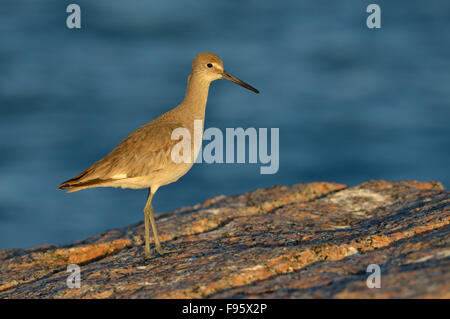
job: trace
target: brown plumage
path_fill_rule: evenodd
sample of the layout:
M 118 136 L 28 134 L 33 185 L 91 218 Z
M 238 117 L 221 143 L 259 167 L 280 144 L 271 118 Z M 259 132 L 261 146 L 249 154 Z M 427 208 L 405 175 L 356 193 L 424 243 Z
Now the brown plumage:
M 173 130 L 180 127 L 184 127 L 183 123 L 177 124 L 165 123 L 165 127 L 157 124 L 162 120 L 159 118 L 154 121 L 148 123 L 135 131 L 123 140 L 113 151 L 103 158 L 78 175 L 71 179 L 62 183 L 58 189 L 68 189 L 68 193 L 75 192 L 83 189 L 97 187 L 147 188 L 145 187 L 128 187 L 120 181 L 139 177 L 149 176 L 155 171 L 163 169 L 170 169 L 171 159 L 171 148 L 180 140 L 171 140 L 171 134 Z
M 149 188 L 149 195 L 144 209 L 145 233 L 145 257 L 149 258 L 149 222 L 151 222 L 157 252 L 163 254 L 158 238 L 151 202 L 154 194 L 159 187 L 176 181 L 192 167 L 199 149 L 194 147 L 194 121 L 200 120 L 202 124 L 200 135 L 196 137 L 201 141 L 203 129 L 205 110 L 209 88 L 211 82 L 218 79 L 227 79 L 255 92 L 260 93 L 249 85 L 224 71 L 221 59 L 212 53 L 205 52 L 197 55 L 194 60 L 191 73 L 188 78 L 188 84 L 185 97 L 182 103 L 173 109 L 139 128 L 127 137 L 109 154 L 78 175 L 62 183 L 58 189 L 66 189 L 68 193 L 95 187 L 116 187 L 137 189 L 142 188 Z M 172 133 L 180 127 L 188 130 L 191 136 L 190 163 L 172 161 L 172 149 L 180 140 L 172 140 Z

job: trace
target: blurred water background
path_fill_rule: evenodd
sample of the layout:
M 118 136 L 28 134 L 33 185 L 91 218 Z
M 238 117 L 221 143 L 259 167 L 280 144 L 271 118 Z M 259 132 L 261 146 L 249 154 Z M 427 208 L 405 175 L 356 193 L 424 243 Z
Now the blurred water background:
M 366 7 L 371 1 L 342 0 L 338 1 L 237 1 L 45 0 L 1 0 L 0 9 L 0 248 L 29 247 L 46 243 L 65 244 L 101 232 L 141 221 L 147 190 L 92 189 L 68 195 L 56 189 L 59 183 L 74 176 L 105 155 L 133 130 L 182 101 L 192 59 L 198 52 L 211 51 L 223 58 L 227 70 L 258 88 L 262 93 L 258 96 L 230 82 L 216 81 L 211 87 L 206 116 L 206 127 L 270 127 L 280 127 L 280 169 L 276 175 L 260 175 L 258 164 L 196 164 L 190 172 L 176 183 L 159 189 L 154 201 L 155 211 L 162 212 L 197 203 L 221 194 L 232 195 L 271 185 L 318 181 L 330 181 L 354 185 L 369 179 L 409 179 L 442 181 L 446 187 L 450 187 L 450 107 L 450 1 L 376 1 L 382 8 L 382 29 L 370 31 L 366 26 Z M 82 30 L 69 30 L 65 25 L 68 3 L 80 4 L 82 12 Z

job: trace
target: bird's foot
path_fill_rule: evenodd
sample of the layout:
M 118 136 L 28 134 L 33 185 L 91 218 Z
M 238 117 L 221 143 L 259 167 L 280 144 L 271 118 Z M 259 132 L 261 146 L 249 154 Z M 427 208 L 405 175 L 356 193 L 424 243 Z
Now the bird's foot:
M 157 253 L 161 256 L 165 255 L 166 254 L 171 253 L 174 251 L 162 249 L 160 246 L 156 246 L 155 249 Z
M 150 259 L 151 255 L 149 247 L 146 247 L 144 250 L 144 260 L 146 261 Z

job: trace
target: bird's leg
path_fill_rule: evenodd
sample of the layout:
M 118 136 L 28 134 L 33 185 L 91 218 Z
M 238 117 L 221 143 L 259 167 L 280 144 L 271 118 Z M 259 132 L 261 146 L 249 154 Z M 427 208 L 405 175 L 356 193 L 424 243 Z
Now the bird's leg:
M 146 253 L 147 251 L 147 244 L 149 240 L 148 227 L 149 221 L 151 224 L 152 230 L 154 238 L 155 248 L 156 251 L 161 255 L 162 255 L 168 252 L 164 250 L 163 250 L 159 241 L 156 225 L 154 218 L 153 206 L 152 205 L 152 200 L 154 193 L 149 188 L 149 193 L 147 203 L 145 207 L 145 212 L 144 212 L 146 220 L 145 222 L 146 228 Z
M 144 208 L 144 214 L 145 234 L 145 259 L 149 259 L 150 257 L 150 248 L 149 221 L 149 206 L 151 206 L 151 199 L 150 190 L 147 202 Z
M 151 204 L 149 208 L 150 212 L 149 217 L 151 224 L 154 237 L 155 247 L 156 251 L 161 255 L 162 255 L 168 252 L 161 248 L 161 245 L 159 241 L 156 225 L 154 218 L 153 210 L 153 206 Z

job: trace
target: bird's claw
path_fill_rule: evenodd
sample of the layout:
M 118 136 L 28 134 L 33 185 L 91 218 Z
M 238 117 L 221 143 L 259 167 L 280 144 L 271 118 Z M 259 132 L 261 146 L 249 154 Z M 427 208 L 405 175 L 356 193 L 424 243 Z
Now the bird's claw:
M 172 251 L 163 249 L 160 247 L 155 247 L 156 252 L 161 256 L 162 256 L 169 253 L 174 252 Z

